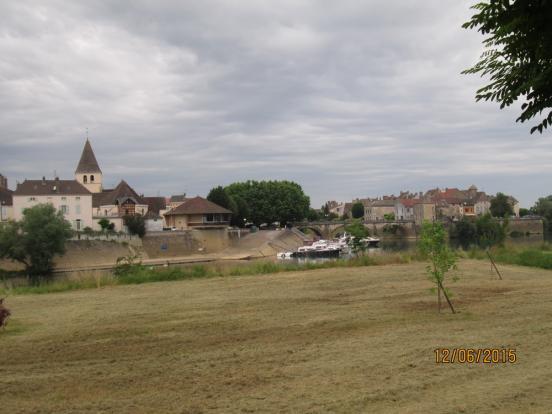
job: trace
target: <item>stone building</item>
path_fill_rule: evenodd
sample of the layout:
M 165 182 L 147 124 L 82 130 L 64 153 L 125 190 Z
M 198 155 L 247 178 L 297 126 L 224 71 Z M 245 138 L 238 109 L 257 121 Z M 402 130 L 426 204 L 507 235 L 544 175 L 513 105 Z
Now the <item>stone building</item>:
M 13 193 L 13 218 L 20 221 L 23 217 L 23 211 L 27 208 L 40 204 L 47 203 L 53 205 L 57 210 L 62 212 L 67 220 L 71 223 L 73 230 L 80 231 L 87 227 L 93 227 L 94 225 L 92 218 L 92 193 L 76 180 L 60 180 L 58 177 L 53 180 L 47 180 L 44 176 L 41 180 L 26 180 L 22 183 L 18 184 L 16 189 Z

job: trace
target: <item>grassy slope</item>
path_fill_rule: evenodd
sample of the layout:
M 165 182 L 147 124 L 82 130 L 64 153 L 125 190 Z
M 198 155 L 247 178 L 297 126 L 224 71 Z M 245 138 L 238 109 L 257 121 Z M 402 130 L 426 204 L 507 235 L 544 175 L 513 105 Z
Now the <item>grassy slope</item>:
M 267 275 L 206 279 L 113 287 L 56 294 L 9 297 L 8 304 L 14 315 L 7 330 L 0 334 L 0 407 L 7 413 L 142 412 L 346 412 L 547 412 L 552 405 L 552 275 L 551 271 L 502 265 L 504 281 L 493 280 L 487 262 L 463 260 L 458 269 L 461 280 L 452 286 L 459 315 L 437 314 L 422 263 L 356 268 L 341 268 Z M 519 362 L 512 365 L 435 365 L 433 349 L 437 347 L 516 347 Z

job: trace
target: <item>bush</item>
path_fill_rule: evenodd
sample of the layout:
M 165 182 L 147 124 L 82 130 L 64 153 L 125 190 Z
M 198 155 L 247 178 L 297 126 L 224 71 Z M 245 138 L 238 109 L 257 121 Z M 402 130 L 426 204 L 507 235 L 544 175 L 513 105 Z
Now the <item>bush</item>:
M 143 216 L 139 215 L 127 215 L 122 218 L 126 227 L 127 226 L 128 230 L 131 235 L 137 235 L 141 238 L 144 236 L 146 231 L 145 226 L 145 220 Z

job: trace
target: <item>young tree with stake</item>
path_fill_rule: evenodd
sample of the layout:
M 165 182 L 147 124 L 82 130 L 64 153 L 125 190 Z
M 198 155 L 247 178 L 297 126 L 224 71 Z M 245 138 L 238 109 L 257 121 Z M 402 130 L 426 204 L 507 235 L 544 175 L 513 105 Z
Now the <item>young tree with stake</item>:
M 456 268 L 456 254 L 448 247 L 445 229 L 441 223 L 437 223 L 423 222 L 419 246 L 421 251 L 428 259 L 430 263 L 426 268 L 428 274 L 431 281 L 435 283 L 437 289 L 438 305 L 439 313 L 441 309 L 441 294 L 442 292 L 452 312 L 456 313 L 454 308 L 450 300 L 448 291 L 443 285 L 446 273 L 450 270 Z

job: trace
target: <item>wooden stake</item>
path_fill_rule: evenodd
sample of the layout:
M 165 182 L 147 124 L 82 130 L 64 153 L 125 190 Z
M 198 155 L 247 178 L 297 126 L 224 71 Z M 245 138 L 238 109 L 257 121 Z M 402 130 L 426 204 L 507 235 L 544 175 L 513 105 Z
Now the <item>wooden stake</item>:
M 488 249 L 487 248 L 486 252 L 491 262 L 492 266 L 496 271 L 500 279 L 500 280 L 504 280 L 503 279 L 492 257 Z
M 447 301 L 450 308 L 453 314 L 455 314 L 456 313 L 454 308 L 443 286 L 442 285 L 441 281 L 438 280 L 438 284 L 441 290 L 442 290 L 446 300 Z

